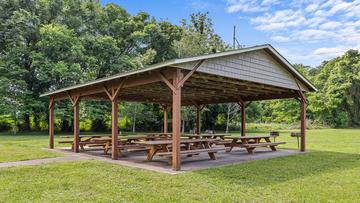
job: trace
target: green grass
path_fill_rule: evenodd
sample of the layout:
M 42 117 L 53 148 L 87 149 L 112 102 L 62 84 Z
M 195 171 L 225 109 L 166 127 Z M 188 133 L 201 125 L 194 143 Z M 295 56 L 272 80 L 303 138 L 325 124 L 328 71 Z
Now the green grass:
M 61 153 L 54 152 L 43 149 L 48 147 L 48 136 L 42 135 L 21 136 L 5 135 L 0 135 L 0 163 L 3 162 L 17 161 L 37 159 L 54 157 L 61 156 Z
M 30 166 L 6 168 L 0 169 L 0 202 L 93 202 L 247 202 L 357 202 L 360 198 L 360 130 L 352 129 L 325 129 L 309 131 L 307 140 L 309 152 L 304 154 L 285 157 L 254 161 L 242 164 L 204 170 L 175 175 L 170 175 L 137 169 L 96 161 L 82 161 L 50 164 L 38 166 Z M 278 140 L 284 140 L 290 143 L 285 147 L 296 148 L 296 140 L 289 137 L 289 133 L 284 131 Z M 34 138 L 42 141 L 43 137 L 38 136 Z

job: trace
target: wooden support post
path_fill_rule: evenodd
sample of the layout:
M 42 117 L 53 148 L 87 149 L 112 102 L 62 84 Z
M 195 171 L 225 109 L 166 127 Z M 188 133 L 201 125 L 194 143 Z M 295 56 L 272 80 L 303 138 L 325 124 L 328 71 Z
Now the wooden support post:
M 196 117 L 196 134 L 198 134 L 198 136 L 201 132 L 201 109 L 203 109 L 199 106 L 196 106 L 197 110 Z
M 117 160 L 119 155 L 118 146 L 118 97 L 122 89 L 125 84 L 125 79 L 121 81 L 120 81 L 118 85 L 119 86 L 115 86 L 111 87 L 111 91 L 109 91 L 107 87 L 104 84 L 103 89 L 104 91 L 108 96 L 112 104 L 112 112 L 111 116 L 112 122 L 112 158 L 113 160 Z
M 117 97 L 114 97 L 112 101 L 111 99 L 112 105 L 112 158 L 113 160 L 117 160 L 118 158 L 118 102 Z
M 173 86 L 177 88 L 172 93 L 172 117 L 173 115 L 172 122 L 173 139 L 172 148 L 172 169 L 176 171 L 180 170 L 181 168 L 180 163 L 181 165 L 180 154 L 180 134 L 181 112 L 181 88 L 182 87 L 177 84 L 182 80 L 183 76 L 183 75 L 180 69 L 176 69 L 173 76 Z
M 244 101 L 242 100 L 241 99 L 238 103 L 241 108 L 241 136 L 245 136 L 246 124 L 246 105 Z
M 300 103 L 301 111 L 301 139 L 300 150 L 301 152 L 305 152 L 306 146 L 305 142 L 306 134 L 306 100 L 304 100 L 302 99 Z
M 73 124 L 74 130 L 74 152 L 78 153 L 79 151 L 79 132 L 80 134 L 79 125 L 79 102 L 78 98 L 74 104 L 73 103 L 74 113 L 74 120 Z
M 168 133 L 168 106 L 164 105 L 163 107 L 164 115 L 164 120 L 163 133 Z
M 51 99 L 49 105 L 49 148 L 52 149 L 54 148 L 54 108 L 55 104 L 54 99 Z

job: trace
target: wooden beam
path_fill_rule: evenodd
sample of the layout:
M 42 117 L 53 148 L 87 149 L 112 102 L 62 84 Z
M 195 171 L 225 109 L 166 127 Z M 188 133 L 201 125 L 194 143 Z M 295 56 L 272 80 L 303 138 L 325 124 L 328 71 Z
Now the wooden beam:
M 301 114 L 301 139 L 300 150 L 301 152 L 305 152 L 306 148 L 306 142 L 305 144 L 306 134 L 306 98 L 305 98 L 300 102 Z
M 123 79 L 120 83 L 116 90 L 112 96 L 112 99 L 110 100 L 114 100 L 117 96 L 118 97 L 119 94 L 121 89 L 122 89 L 125 83 L 125 80 L 127 79 Z
M 197 63 L 195 65 L 189 73 L 179 81 L 177 85 L 182 87 L 184 84 L 194 73 L 201 65 L 205 60 L 204 58 L 203 60 L 201 60 Z
M 49 148 L 52 149 L 54 148 L 54 110 L 55 102 L 53 98 L 51 98 L 49 104 Z
M 169 109 L 167 105 L 163 105 L 164 120 L 162 121 L 164 122 L 163 129 L 163 133 L 168 133 L 168 111 Z
M 246 122 L 246 109 L 245 105 L 246 105 L 244 101 L 240 99 L 239 104 L 241 107 L 241 136 L 245 136 L 245 134 L 246 126 L 245 128 Z
M 112 95 L 107 88 L 105 84 L 103 86 L 104 93 L 105 92 L 111 101 L 112 101 Z
M 253 102 L 251 101 L 250 101 L 246 103 L 245 108 L 246 108 Z
M 116 97 L 111 101 L 112 103 L 112 112 L 111 116 L 112 120 L 112 158 L 113 160 L 117 160 L 118 158 L 118 152 L 119 154 L 118 147 L 118 101 Z
M 267 95 L 251 96 L 246 96 L 241 98 L 245 101 L 255 101 L 264 100 L 281 99 L 290 98 L 294 98 L 298 97 L 298 94 L 293 92 L 288 92 L 290 93 L 274 94 Z
M 172 84 L 170 82 L 161 72 L 159 72 L 159 76 L 164 83 L 173 91 L 171 92 L 176 92 L 176 87 Z
M 183 75 L 180 69 L 176 69 L 176 71 L 174 71 L 173 78 L 173 85 L 178 88 L 175 89 L 177 90 L 172 93 L 172 127 L 173 135 L 172 140 L 173 138 L 172 145 L 172 169 L 176 171 L 180 170 L 181 168 L 180 146 L 180 139 L 181 107 L 181 86 L 178 85 L 181 80 L 183 77 Z
M 196 116 L 196 134 L 198 134 L 198 136 L 201 132 L 201 110 L 202 110 L 204 106 L 197 105 L 196 107 L 197 111 Z
M 73 106 L 74 104 L 74 100 L 69 92 L 66 92 L 69 99 L 72 104 Z
M 78 153 L 79 151 L 79 136 L 80 132 L 79 127 L 79 102 L 74 102 L 73 106 L 74 112 L 74 120 L 73 124 L 74 130 L 74 152 Z
M 68 97 L 68 93 L 81 96 L 86 96 L 90 95 L 105 92 L 103 87 L 104 83 L 109 89 L 118 87 L 119 83 L 119 79 L 116 80 L 110 81 L 109 81 L 80 88 L 61 93 L 54 95 L 54 99 L 57 101 L 65 99 Z M 139 76 L 127 77 L 126 82 L 123 86 L 124 89 L 127 88 L 135 87 L 143 85 L 145 85 L 162 81 L 157 72 L 153 72 L 148 74 L 143 74 Z M 172 71 L 168 70 L 164 70 L 166 71 L 162 71 L 163 75 L 167 78 L 173 77 L 172 76 Z

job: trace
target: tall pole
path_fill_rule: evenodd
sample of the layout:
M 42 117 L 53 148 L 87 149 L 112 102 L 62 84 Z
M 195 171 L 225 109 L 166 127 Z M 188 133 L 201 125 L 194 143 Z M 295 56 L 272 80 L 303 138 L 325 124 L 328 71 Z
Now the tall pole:
M 198 134 L 198 136 L 201 132 L 201 110 L 200 106 L 196 106 L 197 110 L 196 117 L 196 134 Z
M 301 152 L 305 152 L 306 146 L 305 142 L 306 134 L 306 101 L 302 100 L 301 101 L 301 106 L 300 104 L 301 110 L 301 141 L 300 150 Z
M 176 171 L 180 170 L 181 166 L 180 167 L 181 162 L 180 157 L 180 134 L 181 112 L 181 86 L 177 86 L 183 77 L 183 75 L 180 69 L 176 69 L 176 71 L 174 71 L 173 78 L 173 85 L 175 88 L 172 93 L 172 117 L 173 115 L 172 122 L 173 139 L 172 146 L 172 169 Z
M 74 112 L 74 119 L 73 123 L 74 129 L 74 152 L 78 153 L 79 151 L 79 132 L 80 134 L 79 125 L 79 101 L 77 101 L 73 104 Z
M 54 108 L 55 104 L 53 99 L 50 100 L 49 109 L 49 148 L 52 149 L 54 148 Z
M 164 116 L 164 120 L 163 133 L 168 133 L 168 106 L 163 106 Z
M 236 26 L 234 26 L 233 29 L 233 49 L 235 49 L 236 45 L 235 46 L 236 40 Z
M 112 104 L 112 158 L 113 160 L 117 160 L 118 158 L 118 101 L 117 97 L 115 97 L 111 100 Z
M 240 101 L 241 113 L 241 136 L 245 136 L 246 124 L 246 108 L 245 103 L 244 101 Z

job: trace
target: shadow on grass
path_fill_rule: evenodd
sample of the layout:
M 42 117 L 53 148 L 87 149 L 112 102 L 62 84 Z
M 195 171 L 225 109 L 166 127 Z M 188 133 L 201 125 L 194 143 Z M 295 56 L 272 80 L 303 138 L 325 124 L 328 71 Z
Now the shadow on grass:
M 360 154 L 353 154 L 336 152 L 314 151 L 309 152 L 309 153 L 269 159 L 253 161 L 248 163 L 203 170 L 193 172 L 205 176 L 210 179 L 215 179 L 218 181 L 223 181 L 234 184 L 239 184 L 255 186 L 262 186 L 273 183 L 279 183 L 289 181 L 295 179 L 299 179 L 311 176 L 317 176 L 326 173 L 336 172 L 340 174 L 345 171 L 356 167 L 360 167 Z

